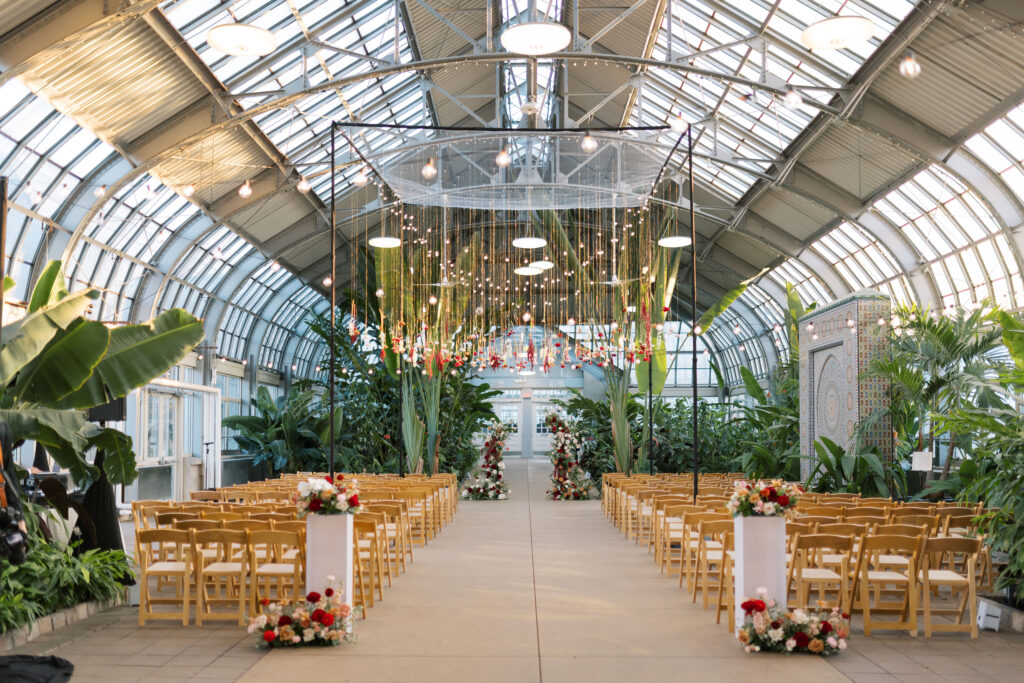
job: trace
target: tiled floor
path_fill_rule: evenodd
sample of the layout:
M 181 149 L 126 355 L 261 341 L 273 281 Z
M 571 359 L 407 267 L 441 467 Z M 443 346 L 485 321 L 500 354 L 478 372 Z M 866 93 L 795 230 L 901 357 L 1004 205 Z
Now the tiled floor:
M 795 681 L 1024 681 L 1024 635 L 983 633 L 975 642 L 960 634 L 914 639 L 901 635 L 857 636 L 856 622 L 849 650 L 833 658 L 745 654 L 712 615 L 689 602 L 675 582 L 659 576 L 644 547 L 625 541 L 600 513 L 600 502 L 554 502 L 543 499 L 551 467 L 539 461 L 510 460 L 506 471 L 512 490 L 511 500 L 500 502 L 463 502 L 454 522 L 425 549 L 417 549 L 414 563 L 358 627 L 359 643 L 347 647 L 265 651 L 255 647 L 253 637 L 235 625 L 184 628 L 167 623 L 137 628 L 133 608 L 114 609 L 22 647 L 21 652 L 52 652 L 77 664 L 76 681 L 123 681 L 201 678 L 252 683 L 318 678 L 334 681 L 559 682 L 724 680 L 742 678 Z

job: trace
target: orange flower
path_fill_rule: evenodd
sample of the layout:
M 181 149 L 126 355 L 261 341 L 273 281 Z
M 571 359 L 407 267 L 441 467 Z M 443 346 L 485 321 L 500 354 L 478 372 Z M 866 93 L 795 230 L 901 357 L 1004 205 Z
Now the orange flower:
M 746 644 L 749 640 L 749 636 L 747 630 L 740 630 L 738 634 L 738 638 L 740 642 Z
M 813 638 L 808 645 L 808 650 L 813 653 L 821 653 L 824 649 L 824 641 L 818 638 Z

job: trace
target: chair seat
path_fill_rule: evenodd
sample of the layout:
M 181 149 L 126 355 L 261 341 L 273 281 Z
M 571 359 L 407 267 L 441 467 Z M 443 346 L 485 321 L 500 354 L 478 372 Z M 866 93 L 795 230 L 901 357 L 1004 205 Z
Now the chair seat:
M 898 555 L 879 555 L 879 565 L 884 566 L 907 567 L 909 566 L 909 562 L 908 558 Z
M 928 570 L 928 578 L 929 582 L 933 583 L 949 585 L 968 585 L 968 579 L 955 572 L 948 570 L 938 569 Z M 922 580 L 925 578 L 923 570 L 919 575 Z
M 841 575 L 831 570 L 824 568 L 809 567 L 802 570 L 802 577 L 804 581 L 842 581 Z
M 215 573 L 219 574 L 236 573 L 241 573 L 242 569 L 242 564 L 238 562 L 214 562 L 204 567 L 204 573 Z
M 868 570 L 868 579 L 870 582 L 889 583 L 907 583 L 909 578 L 905 575 L 898 572 L 882 570 Z
M 258 575 L 272 575 L 276 574 L 285 575 L 292 575 L 295 571 L 295 565 L 292 563 L 268 563 L 266 564 L 258 565 L 255 573 Z
M 159 561 L 154 563 L 147 568 L 147 573 L 166 573 L 164 574 L 176 573 L 183 574 L 185 571 L 185 563 L 176 561 Z

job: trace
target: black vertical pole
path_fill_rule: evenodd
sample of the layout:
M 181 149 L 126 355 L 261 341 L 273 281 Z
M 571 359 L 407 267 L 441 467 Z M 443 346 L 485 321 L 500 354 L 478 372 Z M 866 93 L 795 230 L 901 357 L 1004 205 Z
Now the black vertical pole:
M 692 323 L 695 329 L 697 323 L 697 273 L 696 268 L 697 254 L 695 218 L 695 205 L 694 186 L 692 125 L 687 127 L 688 157 L 689 189 L 691 234 L 691 249 L 692 297 L 691 301 Z M 700 488 L 698 483 L 700 460 L 698 437 L 698 399 L 697 376 L 697 333 L 692 328 L 692 369 L 691 376 L 693 396 L 693 457 L 694 461 L 693 484 L 693 496 L 695 502 Z
M 330 239 L 331 261 L 330 290 L 330 302 L 329 369 L 329 414 L 330 432 L 329 461 L 329 473 L 333 480 L 335 473 L 335 453 L 336 449 L 335 420 L 335 362 L 336 304 L 336 202 L 335 173 L 335 122 L 331 121 L 331 161 L 330 172 L 331 202 Z
M 5 295 L 3 283 L 5 277 L 6 255 L 6 240 L 7 224 L 8 202 L 8 177 L 4 176 L 0 178 L 0 330 L 2 330 L 3 320 L 3 302 Z M 0 333 L 0 345 L 2 345 L 2 333 Z
M 655 469 L 653 461 L 653 372 L 653 336 L 649 331 L 648 366 L 648 435 L 648 445 L 649 472 L 652 477 L 655 473 Z

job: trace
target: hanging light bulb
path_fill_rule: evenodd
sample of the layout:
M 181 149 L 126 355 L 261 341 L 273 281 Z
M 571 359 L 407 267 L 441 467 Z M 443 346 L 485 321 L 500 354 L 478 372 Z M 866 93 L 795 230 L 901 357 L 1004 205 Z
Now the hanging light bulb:
M 329 276 L 323 278 L 322 283 L 324 287 L 330 287 L 332 283 L 332 278 Z
M 270 267 L 271 272 L 276 272 L 280 271 L 281 267 L 280 263 L 276 261 L 272 261 L 274 262 L 271 262 Z
M 249 198 L 252 194 L 252 188 L 249 180 L 247 180 L 243 185 L 239 187 L 238 191 L 238 195 L 242 198 Z
M 213 249 L 212 254 L 213 258 L 217 260 L 223 260 L 224 256 L 222 248 L 218 246 Z
M 311 185 L 309 181 L 302 175 L 296 185 L 296 189 L 301 193 L 306 193 L 310 191 Z
M 42 202 L 43 197 L 41 193 L 37 190 L 32 192 L 30 196 L 33 205 L 37 205 Z
M 94 189 L 93 193 L 95 197 L 100 198 L 105 194 L 107 188 L 105 184 Z
M 580 145 L 582 151 L 588 154 L 595 152 L 598 148 L 598 142 L 588 131 L 582 139 Z
M 677 116 L 669 120 L 669 125 L 672 131 L 680 134 L 686 131 L 689 125 L 689 124 L 683 117 L 681 112 Z
M 496 156 L 495 159 L 495 163 L 498 167 L 503 168 L 508 167 L 511 163 L 511 157 L 506 148 L 502 148 Z
M 366 185 L 369 181 L 369 177 L 364 168 L 359 171 L 353 178 L 353 183 L 358 187 L 362 187 Z
M 736 324 L 733 329 L 734 334 L 738 336 L 739 336 L 741 332 L 741 327 L 737 324 Z
M 431 305 L 435 305 L 438 303 L 438 299 L 435 295 L 431 295 L 428 299 L 428 303 Z
M 379 298 L 383 298 L 385 294 L 384 289 L 382 288 L 378 288 L 375 293 L 378 299 Z
M 791 85 L 787 89 L 783 98 L 783 102 L 785 106 L 791 109 L 795 109 L 799 107 L 803 104 L 802 96 Z
M 434 158 L 430 158 L 426 164 L 421 169 L 421 174 L 424 179 L 429 180 L 434 179 L 437 175 L 438 170 Z
M 532 319 L 532 315 L 528 312 L 524 312 L 522 316 L 523 323 L 524 322 L 528 322 Z
M 901 59 L 898 67 L 900 74 L 909 79 L 913 79 L 917 77 L 921 74 L 922 70 L 921 64 L 917 61 L 913 52 L 909 52 Z
M 567 324 L 571 326 L 575 326 L 576 322 L 575 318 L 570 317 L 567 321 Z
M 192 197 L 195 192 L 195 185 L 190 183 L 191 184 L 187 184 L 181 188 L 181 193 L 186 197 Z

